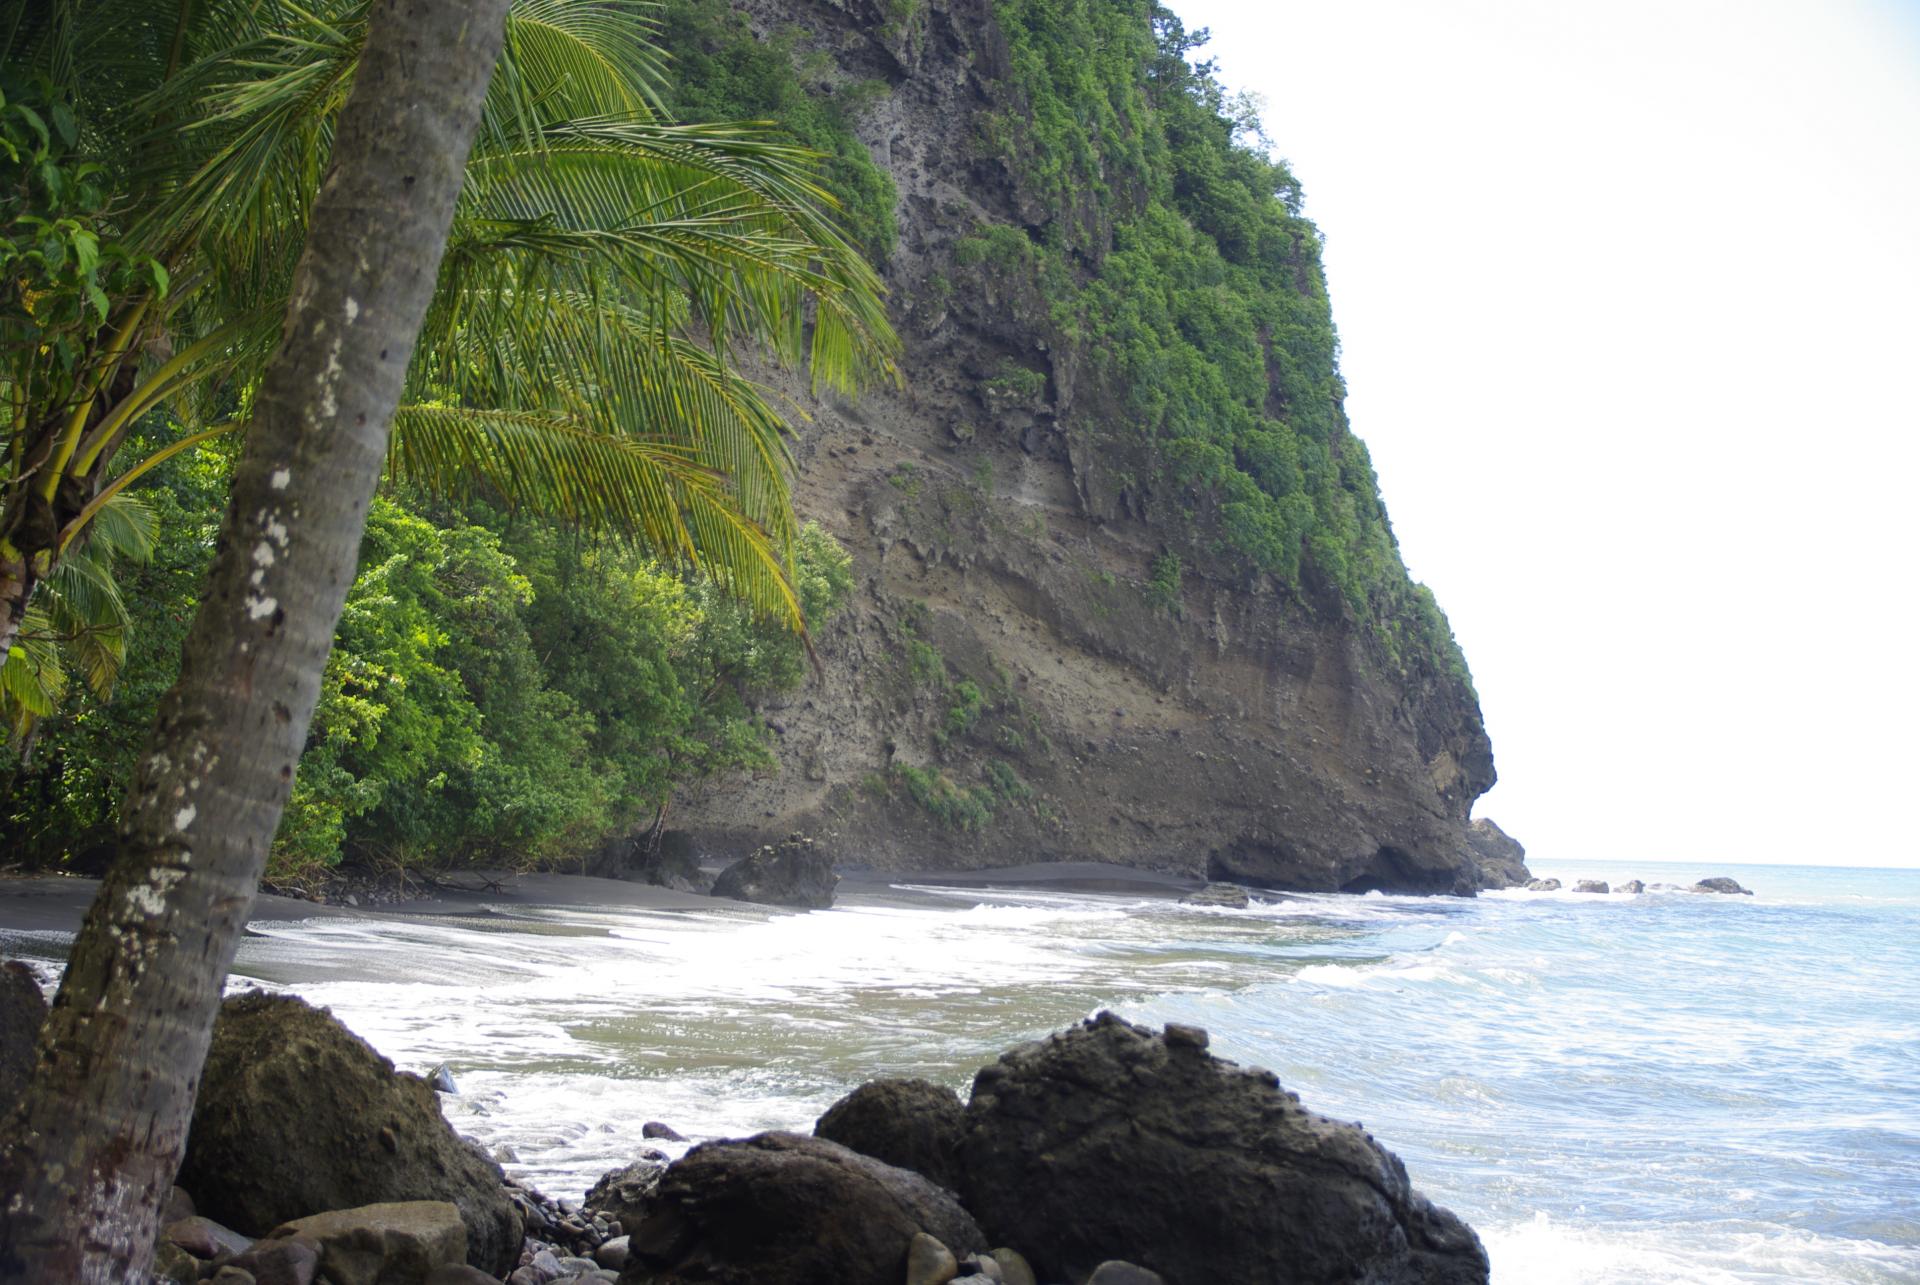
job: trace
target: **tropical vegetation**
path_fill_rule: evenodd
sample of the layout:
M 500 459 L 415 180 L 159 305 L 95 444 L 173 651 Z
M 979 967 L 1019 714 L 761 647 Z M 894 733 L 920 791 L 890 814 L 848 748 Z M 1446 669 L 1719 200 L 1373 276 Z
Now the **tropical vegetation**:
M 279 874 L 310 873 L 350 850 L 404 860 L 493 855 L 514 843 L 530 858 L 569 859 L 661 802 L 668 781 L 765 756 L 742 713 L 714 703 L 761 681 L 752 657 L 797 649 L 767 622 L 800 627 L 828 546 L 796 529 L 787 492 L 785 426 L 769 392 L 739 372 L 743 355 L 805 365 L 815 383 L 848 388 L 889 370 L 892 342 L 873 270 L 847 237 L 812 153 L 760 126 L 678 125 L 667 109 L 651 5 L 522 0 L 514 4 L 432 304 L 394 426 L 388 474 L 399 490 L 378 509 L 275 865 Z M 365 3 L 214 2 L 162 13 L 130 0 L 95 0 L 28 14 L 10 33 L 0 91 L 0 334 L 9 417 L 0 467 L 0 611 L 5 613 L 4 705 L 13 732 L 1 801 L 19 856 L 71 855 L 105 839 L 130 766 L 131 744 L 167 685 L 241 429 L 273 344 L 338 116 L 366 34 Z M 644 616 L 623 659 L 660 678 L 648 727 L 612 730 L 562 675 L 526 673 L 535 632 L 615 604 L 582 600 L 584 583 Z M 480 663 L 521 666 L 509 707 L 483 709 L 491 685 Z M 855 233 L 869 245 L 889 229 L 855 207 Z M 561 558 L 553 521 L 592 534 Z M 486 808 L 453 827 L 460 797 Z M 607 575 L 562 574 L 566 560 Z M 466 843 L 484 822 L 497 842 Z

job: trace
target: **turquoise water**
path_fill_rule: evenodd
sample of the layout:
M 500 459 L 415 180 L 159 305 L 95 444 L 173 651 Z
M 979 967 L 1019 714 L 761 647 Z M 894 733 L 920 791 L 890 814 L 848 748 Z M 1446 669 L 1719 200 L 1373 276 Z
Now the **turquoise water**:
M 238 973 L 322 1001 L 403 1067 L 451 1063 L 464 1092 L 446 1103 L 456 1126 L 512 1153 L 510 1166 L 557 1195 L 578 1195 L 600 1172 L 631 1157 L 643 1121 L 662 1118 L 695 1138 L 805 1127 L 840 1093 L 873 1074 L 921 1074 L 961 1087 L 1002 1048 L 1109 1006 L 1138 1021 L 1199 1023 L 1222 1055 L 1272 1068 L 1314 1108 L 1363 1123 L 1404 1158 L 1417 1184 L 1481 1231 L 1501 1283 L 1920 1282 L 1920 871 L 1540 863 L 1541 875 L 1662 880 L 1730 873 L 1760 896 L 1496 894 L 1474 899 L 1324 896 L 1224 912 L 1129 896 L 923 888 L 858 893 L 833 911 L 796 915 L 723 907 L 686 913 L 546 909 L 472 918 L 376 918 L 265 925 L 243 945 Z

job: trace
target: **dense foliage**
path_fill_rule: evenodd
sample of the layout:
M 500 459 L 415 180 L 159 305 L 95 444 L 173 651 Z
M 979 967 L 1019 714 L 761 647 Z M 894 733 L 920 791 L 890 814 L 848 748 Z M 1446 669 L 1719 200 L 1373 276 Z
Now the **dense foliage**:
M 840 201 L 848 236 L 876 262 L 884 262 L 894 246 L 896 189 L 890 176 L 874 163 L 852 128 L 862 113 L 888 90 L 883 81 L 842 81 L 829 75 L 831 61 L 820 55 L 800 56 L 794 33 L 778 33 L 770 39 L 758 38 L 726 0 L 665 0 L 661 43 L 673 54 L 672 76 L 665 95 L 675 117 L 688 121 L 766 121 L 776 134 L 824 156 L 823 179 Z M 811 91 L 800 75 L 803 63 L 814 72 Z
M 1285 164 L 1269 157 L 1252 105 L 1229 94 L 1194 52 L 1206 39 L 1150 0 L 995 0 L 1011 51 L 1017 100 L 988 123 L 982 147 L 1013 160 L 1015 172 L 1051 217 L 1037 229 L 987 227 L 960 244 L 957 263 L 996 272 L 1022 265 L 1041 284 L 1050 326 L 1092 364 L 1075 422 L 1098 433 L 1126 489 L 1168 507 L 1161 515 L 1196 533 L 1190 555 L 1266 573 L 1292 588 L 1327 586 L 1372 626 L 1388 658 L 1399 665 L 1423 661 L 1465 679 L 1465 664 L 1430 593 L 1411 583 L 1399 556 L 1365 447 L 1348 429 L 1317 231 L 1301 214 L 1301 187 Z M 1155 574 L 1177 584 L 1177 560 Z
M 772 767 L 768 734 L 747 699 L 797 684 L 807 671 L 803 641 L 776 621 L 754 615 L 721 583 L 674 573 L 628 546 L 592 540 L 549 523 L 389 496 L 376 501 L 295 786 L 271 859 L 269 879 L 281 885 L 307 885 L 345 858 L 364 866 L 554 865 L 578 860 L 650 820 L 677 784 L 720 771 Z M 121 585 L 139 626 L 113 698 L 78 691 L 0 762 L 0 818 L 7 859 L 47 865 L 104 851 L 142 733 L 178 668 L 179 648 L 212 547 L 214 499 L 225 489 L 224 460 L 198 455 L 145 491 L 168 535 L 150 563 L 126 570 Z M 830 620 L 853 587 L 847 553 L 812 524 L 797 539 L 795 586 L 811 622 Z

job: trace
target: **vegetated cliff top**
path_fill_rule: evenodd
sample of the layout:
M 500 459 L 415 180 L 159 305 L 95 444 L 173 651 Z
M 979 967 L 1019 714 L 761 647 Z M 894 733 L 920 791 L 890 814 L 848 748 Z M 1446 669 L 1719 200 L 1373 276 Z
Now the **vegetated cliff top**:
M 722 844 L 755 842 L 774 829 L 839 833 L 845 859 L 906 868 L 1039 858 L 1111 860 L 1303 888 L 1474 888 L 1464 831 L 1472 802 L 1493 783 L 1492 758 L 1465 663 L 1432 596 L 1406 575 L 1365 448 L 1349 429 L 1317 229 L 1303 216 L 1300 183 L 1268 151 L 1253 112 L 1221 86 L 1177 18 L 1143 0 L 668 0 L 676 112 L 690 119 L 772 119 L 824 154 L 852 235 L 887 272 L 906 387 L 813 406 L 798 439 L 797 501 L 847 544 L 857 587 L 850 611 L 818 638 L 825 673 L 808 694 L 766 707 L 781 730 L 781 770 L 688 805 L 680 821 Z

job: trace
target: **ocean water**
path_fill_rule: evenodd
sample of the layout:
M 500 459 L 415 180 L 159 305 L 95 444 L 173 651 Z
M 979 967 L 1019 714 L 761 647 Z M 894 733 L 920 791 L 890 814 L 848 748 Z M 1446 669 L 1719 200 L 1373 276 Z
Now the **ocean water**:
M 576 1196 L 601 1172 L 632 1157 L 643 1121 L 663 1119 L 695 1140 L 777 1127 L 804 1129 L 841 1093 L 875 1074 L 916 1074 L 964 1087 L 1002 1049 L 1108 1007 L 1141 1022 L 1204 1025 L 1218 1054 L 1272 1069 L 1315 1110 L 1363 1123 L 1404 1160 L 1417 1185 L 1478 1228 L 1502 1285 L 1764 1282 L 1920 1282 L 1920 871 L 1538 863 L 1540 875 L 1660 880 L 1730 873 L 1759 896 L 1494 894 L 1476 899 L 1304 896 L 1230 912 L 1129 895 L 911 887 L 859 892 L 828 913 L 782 914 L 731 908 L 672 913 L 543 908 L 474 917 L 333 919 L 259 926 L 243 946 L 236 977 L 290 988 L 324 1004 L 404 1068 L 449 1063 L 463 1091 L 445 1104 L 458 1127 L 518 1157 L 509 1165 L 555 1195 Z

